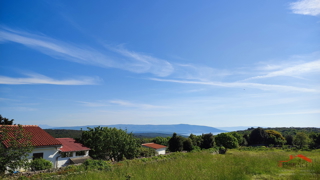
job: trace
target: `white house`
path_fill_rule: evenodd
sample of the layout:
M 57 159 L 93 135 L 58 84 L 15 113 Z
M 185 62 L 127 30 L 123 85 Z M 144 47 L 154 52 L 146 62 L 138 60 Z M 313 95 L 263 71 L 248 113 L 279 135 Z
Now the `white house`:
M 85 146 L 80 143 L 76 142 L 76 140 L 72 138 L 55 138 L 62 143 L 62 147 L 59 149 L 60 153 L 60 156 L 57 157 L 57 167 L 60 167 L 65 166 L 70 164 L 74 164 L 83 163 L 85 160 L 90 159 L 89 152 L 90 148 L 85 147 Z
M 141 145 L 143 146 L 143 147 L 155 149 L 155 150 L 157 154 L 157 155 L 161 155 L 162 153 L 162 155 L 166 153 L 166 148 L 168 147 L 159 144 L 153 143 L 146 143 Z
M 45 131 L 36 125 L 21 125 L 25 132 L 31 136 L 31 143 L 34 148 L 33 151 L 29 154 L 30 160 L 38 158 L 42 158 L 48 160 L 52 162 L 54 168 L 58 168 L 70 164 L 74 164 L 83 162 L 89 158 L 88 152 L 90 149 L 77 142 L 71 138 L 57 138 L 57 139 L 53 137 Z M 11 129 L 18 128 L 18 125 L 5 125 L 5 127 Z M 9 133 L 10 136 L 14 136 L 15 134 Z M 8 148 L 4 142 L 2 143 Z

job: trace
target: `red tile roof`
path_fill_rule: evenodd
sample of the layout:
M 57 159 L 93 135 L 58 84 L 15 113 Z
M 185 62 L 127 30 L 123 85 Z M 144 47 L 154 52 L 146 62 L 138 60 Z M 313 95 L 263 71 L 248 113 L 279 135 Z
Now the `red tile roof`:
M 167 147 L 159 144 L 153 143 L 144 143 L 146 144 L 142 144 L 142 146 L 149 147 L 154 149 L 158 149 L 165 148 Z
M 21 125 L 21 126 L 26 134 L 27 135 L 29 134 L 31 137 L 31 142 L 32 146 L 38 147 L 39 146 L 57 146 L 61 145 L 61 143 L 45 131 L 38 126 L 36 125 Z M 0 127 L 0 131 L 3 131 L 5 127 L 9 132 L 8 135 L 13 138 L 16 137 L 15 133 L 15 130 L 18 130 L 18 125 L 1 125 Z M 8 148 L 9 144 L 8 145 L 8 141 L 4 140 L 6 141 L 1 142 Z
M 62 143 L 62 148 L 59 149 L 61 150 L 59 151 L 64 152 L 81 151 L 90 150 L 90 148 L 86 147 L 80 143 L 76 142 L 76 140 L 72 138 L 55 138 Z

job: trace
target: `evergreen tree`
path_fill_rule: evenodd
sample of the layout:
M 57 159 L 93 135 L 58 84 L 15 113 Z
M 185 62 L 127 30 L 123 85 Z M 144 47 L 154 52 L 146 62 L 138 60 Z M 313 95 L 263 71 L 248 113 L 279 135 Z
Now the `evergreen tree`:
M 183 150 L 188 151 L 189 152 L 193 150 L 193 146 L 192 141 L 190 138 L 186 138 L 183 143 Z
M 179 137 L 176 133 L 173 133 L 173 135 L 169 141 L 168 143 L 169 147 L 168 146 L 169 151 L 173 152 L 182 151 L 183 149 L 183 139 L 180 135 Z
M 200 147 L 203 149 L 208 149 L 213 147 L 214 145 L 214 137 L 212 133 L 207 133 L 209 134 L 203 134 L 202 137 L 202 143 Z
M 266 144 L 268 139 L 268 135 L 265 130 L 259 127 L 253 130 L 252 131 L 250 135 L 250 139 L 249 140 L 250 144 L 255 145 L 255 144 L 258 145 Z

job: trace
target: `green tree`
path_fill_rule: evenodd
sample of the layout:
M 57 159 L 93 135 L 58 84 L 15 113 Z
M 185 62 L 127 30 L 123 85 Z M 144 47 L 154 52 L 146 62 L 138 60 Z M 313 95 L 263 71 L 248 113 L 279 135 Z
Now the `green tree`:
M 250 137 L 249 140 L 250 144 L 255 144 L 260 145 L 258 144 L 263 144 L 267 143 L 268 137 L 268 135 L 265 130 L 259 127 L 255 129 L 250 133 Z
M 311 143 L 310 146 L 312 148 L 319 148 L 320 146 L 320 133 L 314 133 L 310 134 Z
M 282 146 L 283 145 L 286 143 L 286 139 L 284 138 L 280 132 L 273 130 L 266 130 L 266 132 L 268 135 L 267 143 L 269 144 L 278 145 Z
M 160 144 L 166 146 L 168 146 L 168 142 L 170 139 L 170 137 L 156 137 L 152 139 L 152 143 L 153 142 L 157 144 Z
M 203 140 L 201 135 L 199 136 L 197 136 L 191 133 L 189 136 L 189 137 L 192 141 L 193 146 L 197 146 L 200 147 L 202 143 Z
M 308 135 L 303 132 L 298 132 L 294 138 L 293 141 L 294 145 L 300 146 L 298 147 L 301 148 L 304 146 L 309 144 L 310 143 L 310 139 L 309 139 Z
M 93 128 L 88 128 L 88 131 L 83 131 L 80 140 L 83 144 L 91 149 L 90 156 L 96 159 L 112 159 L 116 161 L 124 160 L 124 158 L 131 159 L 138 156 L 140 144 L 138 143 L 137 139 L 134 138 L 132 133 L 129 134 L 125 131 L 120 129 L 105 127 L 99 127 L 101 126 Z
M 227 133 L 229 134 L 236 138 L 238 142 L 238 145 L 244 145 L 245 144 L 244 140 L 245 141 L 243 137 L 243 135 L 242 137 L 239 133 L 235 132 L 231 132 Z
M 25 131 L 21 125 L 8 126 L 4 125 L 0 125 L 0 174 L 5 172 L 7 170 L 12 171 L 19 168 L 23 168 L 27 169 L 29 166 L 28 159 L 29 153 L 31 153 L 33 149 L 33 147 L 31 141 L 31 135 Z
M 216 145 L 221 146 L 225 147 L 225 151 L 226 153 L 227 149 L 237 148 L 238 146 L 238 142 L 237 138 L 236 138 L 230 134 L 228 133 L 221 133 L 215 136 Z
M 244 134 L 243 137 L 243 142 L 244 140 L 243 145 L 248 146 L 246 145 L 250 144 L 250 138 L 249 134 Z
M 285 136 L 286 142 L 286 144 L 289 145 L 293 145 L 293 136 L 291 135 L 287 135 Z
M 13 125 L 13 123 L 14 119 L 9 120 L 8 118 L 2 117 L 2 115 L 0 115 L 0 125 Z
M 182 151 L 183 149 L 183 137 L 179 136 L 175 133 L 173 133 L 173 135 L 169 141 L 168 143 L 168 147 L 169 151 L 173 152 Z
M 202 142 L 200 147 L 203 149 L 208 149 L 213 147 L 214 145 L 214 137 L 212 133 L 207 133 L 209 134 L 203 134 L 202 137 Z
M 188 151 L 189 152 L 193 150 L 193 146 L 192 141 L 190 138 L 186 138 L 183 143 L 183 150 Z

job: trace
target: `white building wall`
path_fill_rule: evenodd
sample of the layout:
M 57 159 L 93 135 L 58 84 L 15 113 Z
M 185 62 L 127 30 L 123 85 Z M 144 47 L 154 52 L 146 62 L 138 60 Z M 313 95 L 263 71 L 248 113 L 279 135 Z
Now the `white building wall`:
M 52 164 L 54 169 L 55 167 L 56 157 L 59 156 L 58 148 L 60 147 L 54 147 L 50 146 L 48 147 L 35 147 L 31 153 L 29 153 L 29 160 L 31 161 L 33 158 L 33 154 L 36 153 L 43 153 L 43 159 L 49 160 Z M 20 169 L 20 171 L 25 171 L 22 169 Z
M 160 155 L 164 155 L 166 152 L 166 148 L 159 148 L 161 149 L 156 149 L 157 154 Z

